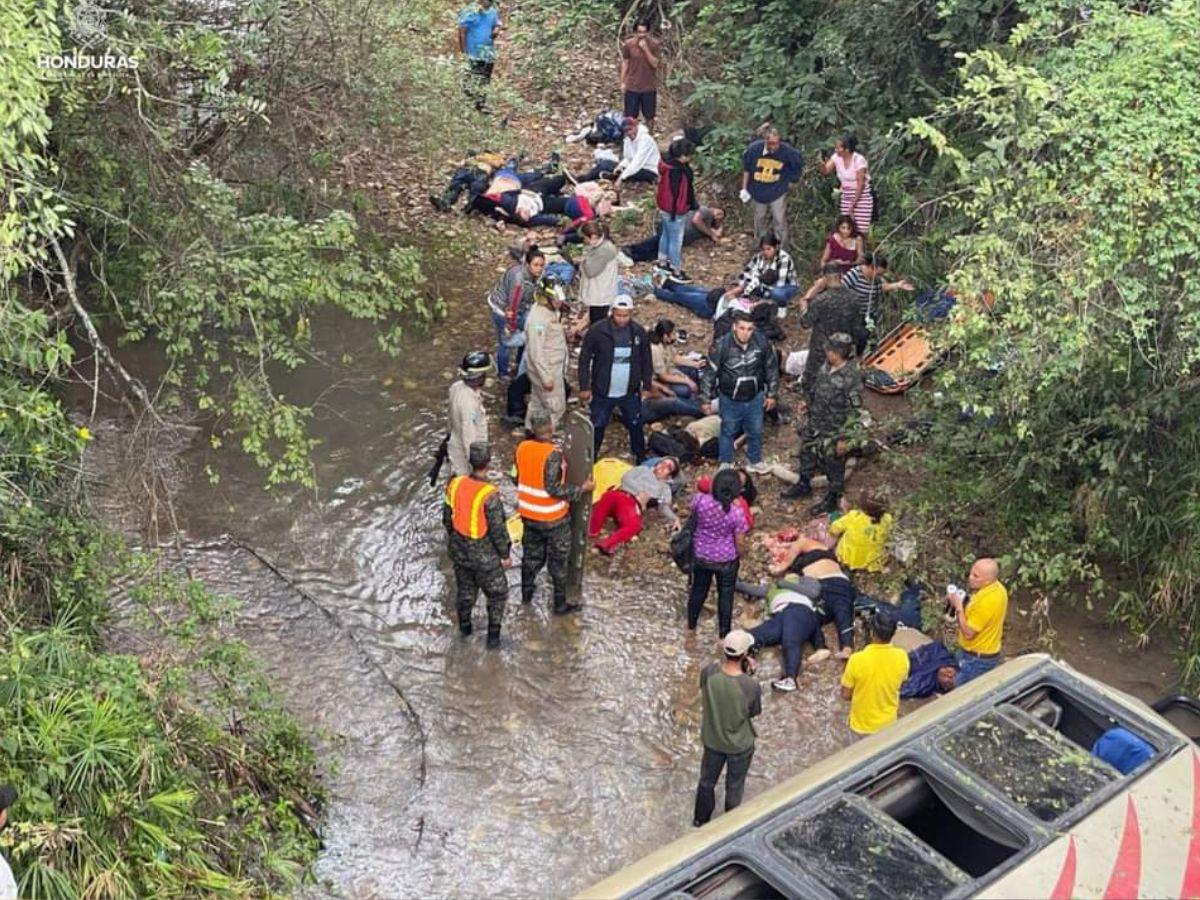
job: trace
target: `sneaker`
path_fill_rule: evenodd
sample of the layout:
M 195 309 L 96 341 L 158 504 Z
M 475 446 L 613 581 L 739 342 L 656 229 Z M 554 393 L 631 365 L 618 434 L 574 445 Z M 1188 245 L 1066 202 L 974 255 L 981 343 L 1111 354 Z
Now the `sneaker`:
M 827 648 L 821 648 L 810 654 L 806 661 L 809 664 L 814 664 L 822 662 L 830 658 L 832 655 L 831 651 Z
M 793 692 L 797 690 L 797 685 L 794 678 L 787 677 L 771 682 L 772 689 L 783 692 Z
M 671 276 L 673 280 L 681 284 L 693 284 L 691 277 L 684 271 L 680 269 L 676 269 L 672 268 L 671 272 Z
M 746 471 L 752 474 L 759 475 L 767 474 L 771 472 L 772 467 L 765 462 L 761 461 L 757 463 L 751 463 L 746 467 Z

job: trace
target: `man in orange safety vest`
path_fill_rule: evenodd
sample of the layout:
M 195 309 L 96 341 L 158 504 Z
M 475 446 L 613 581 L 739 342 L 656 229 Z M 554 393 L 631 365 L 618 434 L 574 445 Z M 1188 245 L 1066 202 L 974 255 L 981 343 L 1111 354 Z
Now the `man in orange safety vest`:
M 522 602 L 532 603 L 537 576 L 543 567 L 548 568 L 553 586 L 554 614 L 568 614 L 578 610 L 578 604 L 568 604 L 566 598 L 567 564 L 571 541 L 570 522 L 570 503 L 595 486 L 591 476 L 580 486 L 566 484 L 566 466 L 561 452 L 552 442 L 554 427 L 550 417 L 544 410 L 530 415 L 530 428 L 533 436 L 518 445 L 515 455 L 518 508 L 524 527 L 522 566 L 521 570 Z

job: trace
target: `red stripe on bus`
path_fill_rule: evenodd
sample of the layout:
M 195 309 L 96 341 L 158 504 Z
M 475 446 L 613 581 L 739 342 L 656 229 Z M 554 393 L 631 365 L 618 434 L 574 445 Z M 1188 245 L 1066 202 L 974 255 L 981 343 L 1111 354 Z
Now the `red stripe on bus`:
M 1187 864 L 1179 896 L 1183 898 L 1200 898 L 1200 756 L 1193 750 L 1193 814 L 1190 839 L 1187 858 Z
M 1048 900 L 1070 900 L 1073 895 L 1076 873 L 1076 848 L 1073 835 L 1070 835 L 1069 841 L 1063 865 L 1057 882 Z
M 1128 796 L 1124 828 L 1116 861 L 1104 894 L 1105 900 L 1128 900 L 1139 896 L 1142 851 L 1140 829 L 1136 808 L 1132 796 Z

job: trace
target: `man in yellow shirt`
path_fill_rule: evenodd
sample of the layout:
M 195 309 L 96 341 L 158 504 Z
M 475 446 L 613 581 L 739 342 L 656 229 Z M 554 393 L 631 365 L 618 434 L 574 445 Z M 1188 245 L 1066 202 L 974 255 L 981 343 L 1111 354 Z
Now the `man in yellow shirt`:
M 979 558 L 972 566 L 967 582 L 972 591 L 969 600 L 962 590 L 948 592 L 947 599 L 956 615 L 960 648 L 958 687 L 996 667 L 1000 662 L 1004 621 L 1006 616 L 1008 600 L 1007 590 L 999 580 L 999 565 L 993 558 Z
M 849 726 L 858 735 L 872 734 L 895 721 L 898 713 L 900 689 L 909 672 L 909 656 L 903 649 L 891 646 L 890 642 L 896 630 L 895 616 L 876 613 L 871 623 L 871 642 L 863 649 L 853 654 L 848 661 L 841 680 L 842 698 L 850 701 Z

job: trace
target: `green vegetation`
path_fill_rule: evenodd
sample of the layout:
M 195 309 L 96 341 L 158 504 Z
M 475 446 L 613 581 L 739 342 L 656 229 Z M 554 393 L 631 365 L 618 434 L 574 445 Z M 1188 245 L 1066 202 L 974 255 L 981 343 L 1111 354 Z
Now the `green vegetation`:
M 926 476 L 922 505 L 933 524 L 968 521 L 1016 563 L 1015 581 L 1049 592 L 1081 584 L 1140 634 L 1157 622 L 1180 628 L 1186 637 L 1186 680 L 1200 685 L 1199 569 L 1195 550 L 1200 541 L 1200 419 L 1196 388 L 1200 306 L 1194 284 L 1198 254 L 1200 161 L 1194 146 L 1200 112 L 1196 4 L 1169 0 L 1148 3 L 963 0 L 864 4 L 827 0 L 745 2 L 675 4 L 670 14 L 686 37 L 689 65 L 675 80 L 690 91 L 690 117 L 716 126 L 710 170 L 731 175 L 749 129 L 771 119 L 810 154 L 846 130 L 859 135 L 886 205 L 873 237 L 901 272 L 957 288 L 965 301 L 944 339 L 955 355 L 921 398 L 936 428 L 920 461 Z M 812 234 L 827 226 L 835 210 L 828 180 L 812 176 L 798 199 Z M 976 301 L 986 293 L 997 298 L 994 312 L 981 311 Z
M 309 408 L 273 386 L 279 375 L 321 359 L 314 332 L 336 315 L 373 323 L 382 351 L 395 353 L 401 326 L 436 315 L 441 302 L 425 283 L 420 251 L 392 244 L 364 212 L 374 207 L 346 176 L 360 152 L 418 152 L 435 131 L 408 127 L 433 105 L 430 98 L 457 92 L 457 69 L 428 53 L 426 34 L 447 11 L 434 0 L 380 6 L 368 1 L 294 4 L 273 0 L 199 7 L 179 0 L 154 0 L 105 15 L 102 40 L 83 52 L 137 59 L 137 67 L 89 72 L 39 65 L 39 59 L 81 50 L 72 2 L 20 0 L 0 6 L 0 571 L 4 572 L 0 778 L 14 782 L 21 796 L 3 836 L 25 897 L 255 896 L 290 890 L 304 876 L 317 848 L 310 828 L 321 804 L 311 748 L 293 720 L 278 706 L 244 650 L 220 631 L 230 608 L 197 585 L 163 575 L 160 562 L 133 557 L 89 522 L 78 493 L 81 454 L 91 437 L 87 426 L 71 421 L 59 397 L 67 380 L 94 376 L 72 368 L 94 352 L 99 380 L 144 421 L 199 423 L 214 446 L 238 447 L 262 466 L 265 486 L 311 485 Z M 155 646 L 137 656 L 105 651 L 100 640 L 117 578 L 151 618 Z M 153 366 L 131 372 L 111 349 L 135 342 Z

